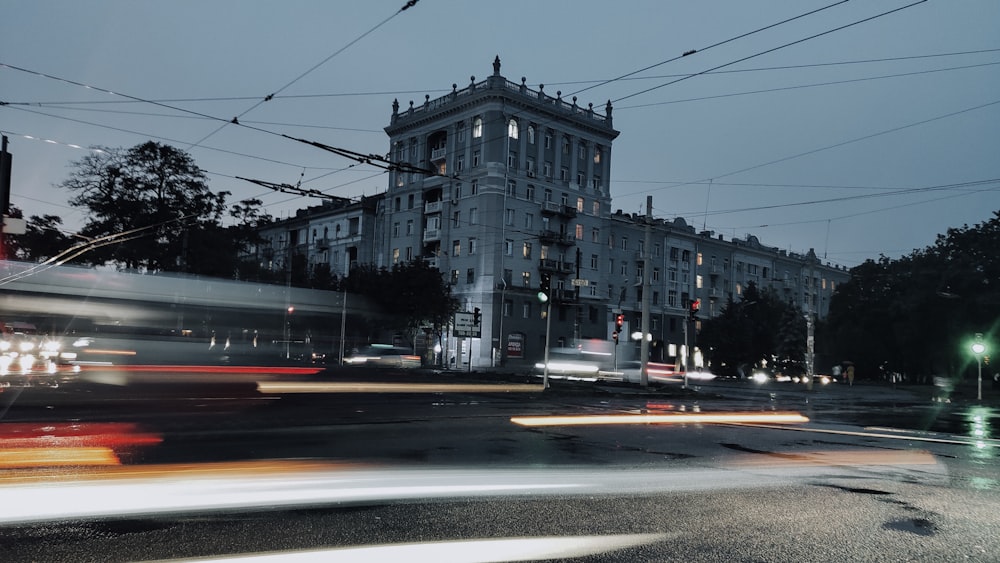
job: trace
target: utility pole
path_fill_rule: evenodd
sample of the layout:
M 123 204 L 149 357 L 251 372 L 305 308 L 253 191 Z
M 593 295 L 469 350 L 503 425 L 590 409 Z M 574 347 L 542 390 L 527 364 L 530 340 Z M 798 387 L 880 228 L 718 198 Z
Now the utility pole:
M 644 387 L 648 386 L 648 375 L 647 370 L 648 366 L 650 319 L 650 271 L 651 261 L 650 257 L 652 242 L 652 196 L 647 196 L 646 205 L 645 230 L 645 237 L 643 251 L 643 273 L 641 281 L 642 294 L 641 313 L 641 328 L 640 351 L 641 360 L 640 369 L 640 385 Z
M 8 138 L 5 134 L 2 138 L 2 148 L 0 148 L 0 259 L 7 259 L 5 248 L 6 217 L 9 213 L 9 206 L 11 186 L 11 156 L 8 152 Z

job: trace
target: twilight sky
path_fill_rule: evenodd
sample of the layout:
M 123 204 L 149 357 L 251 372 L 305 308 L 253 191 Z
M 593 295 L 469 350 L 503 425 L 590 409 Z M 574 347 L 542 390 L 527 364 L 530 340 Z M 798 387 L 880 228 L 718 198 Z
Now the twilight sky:
M 293 184 L 345 197 L 383 192 L 389 179 L 380 170 L 280 137 L 281 133 L 363 153 L 385 154 L 392 100 L 418 103 L 490 75 L 494 56 L 501 56 L 503 76 L 529 85 L 601 109 L 611 99 L 619 137 L 612 147 L 612 207 L 639 214 L 651 194 L 655 217 L 679 217 L 729 238 L 756 234 L 764 244 L 802 253 L 812 248 L 829 262 L 850 267 L 881 254 L 895 258 L 927 246 L 949 228 L 986 221 L 1000 206 L 1000 5 L 996 0 L 861 1 L 807 0 L 729 1 L 626 0 L 611 3 L 586 0 L 422 0 L 402 12 L 404 0 L 333 1 L 183 0 L 3 1 L 0 22 L 0 131 L 9 137 L 14 160 L 12 202 L 28 215 L 59 214 L 71 230 L 83 225 L 83 214 L 67 205 L 69 194 L 57 187 L 91 146 L 130 147 L 152 139 L 187 150 L 207 173 L 212 189 L 232 191 L 232 200 L 261 196 L 269 213 L 279 217 L 320 201 L 270 192 L 235 176 Z M 225 124 L 236 115 L 245 127 Z

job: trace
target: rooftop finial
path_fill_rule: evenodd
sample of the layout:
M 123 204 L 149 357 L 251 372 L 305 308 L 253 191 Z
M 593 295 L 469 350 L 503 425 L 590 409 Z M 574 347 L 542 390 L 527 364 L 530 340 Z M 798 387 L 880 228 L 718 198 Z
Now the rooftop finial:
M 494 75 L 499 75 L 500 73 L 501 62 L 500 61 L 499 56 L 498 54 L 493 62 Z

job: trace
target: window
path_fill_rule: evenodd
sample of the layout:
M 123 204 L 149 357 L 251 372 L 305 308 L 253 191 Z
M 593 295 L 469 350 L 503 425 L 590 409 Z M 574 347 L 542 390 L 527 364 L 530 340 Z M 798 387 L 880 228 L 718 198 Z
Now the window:
M 593 160 L 594 164 L 600 164 L 602 155 L 602 148 L 599 146 L 595 146 L 595 150 Z
M 552 136 L 551 132 L 547 131 L 544 137 L 544 148 L 547 149 L 551 149 L 552 147 Z
M 658 305 L 659 303 L 659 292 L 654 290 L 652 296 L 652 304 L 654 305 Z M 654 317 L 650 320 L 655 322 L 656 318 Z M 654 329 L 655 331 L 655 327 L 651 327 Z
M 578 157 L 581 161 L 582 160 L 586 158 L 586 145 L 582 143 L 578 146 Z
M 399 248 L 393 248 L 392 253 L 392 263 L 395 264 L 399 263 L 400 253 L 400 252 Z
M 679 257 L 679 249 L 676 247 L 671 247 L 670 250 L 670 260 L 673 261 L 677 261 Z
M 627 261 L 622 261 L 620 268 L 620 273 L 623 277 L 628 275 L 628 265 Z
M 471 195 L 477 195 L 478 193 L 478 180 L 473 180 L 471 183 Z
M 592 214 L 599 217 L 600 215 L 601 210 L 601 206 L 599 201 L 595 200 L 592 204 Z
M 570 142 L 569 138 L 564 136 L 562 140 L 562 153 L 568 155 L 570 152 Z
M 681 260 L 684 262 L 688 262 L 690 261 L 690 257 L 691 251 L 689 250 L 683 250 Z
M 503 281 L 506 287 L 512 285 L 512 270 L 508 269 L 503 269 Z
M 591 242 L 595 243 L 599 243 L 600 241 L 600 229 L 596 227 L 593 227 L 591 233 Z
M 507 192 L 508 196 L 512 197 L 516 197 L 517 194 L 516 181 L 510 179 L 507 186 Z
M 641 239 L 639 240 L 638 241 L 638 251 L 639 255 L 644 255 L 645 253 L 645 241 Z
M 408 205 L 408 209 L 412 209 L 414 208 L 415 200 L 415 195 L 413 194 L 409 194 L 407 199 Z
M 531 301 L 525 301 L 522 306 L 522 318 L 531 318 Z
M 654 256 L 659 257 L 661 251 L 661 247 L 659 243 L 655 243 L 654 245 L 653 254 Z
M 602 191 L 601 178 L 600 176 L 594 176 L 591 181 L 591 186 L 593 190 L 598 191 Z
M 394 200 L 393 210 L 396 211 L 400 211 L 401 207 L 401 198 L 397 196 Z
M 523 271 L 522 274 L 522 281 L 523 287 L 530 288 L 531 286 L 531 271 Z
M 524 225 L 525 229 L 532 229 L 533 227 L 533 214 L 531 213 L 526 213 L 525 216 Z
M 461 252 L 461 244 L 460 240 L 454 240 L 453 243 L 453 247 L 452 256 L 459 256 Z
M 475 269 L 473 268 L 468 268 L 467 270 L 466 283 L 469 284 L 473 284 L 475 280 Z
M 527 129 L 528 141 L 529 144 L 535 144 L 535 126 L 530 123 Z
M 503 305 L 502 315 L 505 317 L 511 317 L 511 311 L 513 307 L 513 302 L 510 300 L 504 300 Z
M 410 220 L 407 220 L 406 227 L 406 235 L 412 235 L 413 233 L 414 222 L 411 218 Z
M 459 142 L 465 141 L 466 130 L 464 121 L 460 121 L 457 125 L 457 137 Z
M 526 190 L 525 194 L 525 198 L 529 201 L 534 201 L 535 193 L 535 188 L 533 184 L 528 184 Z
M 518 160 L 516 152 L 511 151 L 508 155 L 507 164 L 508 168 L 515 170 L 517 169 Z
M 454 285 L 458 283 L 459 271 L 460 270 L 454 269 L 452 270 L 451 271 L 450 282 L 453 286 Z
M 628 238 L 623 236 L 621 239 L 621 250 L 626 251 L 628 250 Z
M 468 238 L 468 255 L 472 255 L 476 254 L 477 246 L 477 238 Z
M 457 200 L 457 199 L 461 199 L 462 195 L 462 184 L 458 182 L 455 186 L 454 190 L 454 194 L 453 198 Z
M 644 280 L 644 263 L 640 261 L 636 263 L 636 280 Z
M 652 281 L 657 283 L 660 279 L 660 270 L 658 267 L 654 267 L 652 273 Z
M 590 263 L 590 267 L 593 271 L 598 269 L 598 264 L 599 256 L 596 254 L 592 254 L 591 257 Z
M 505 209 L 505 225 L 510 226 L 514 226 L 515 216 L 515 209 Z
M 668 298 L 667 305 L 671 307 L 677 307 L 677 294 L 676 290 L 668 290 Z
M 526 160 L 526 167 L 527 173 L 529 177 L 534 177 L 536 172 L 535 161 L 533 158 L 529 157 Z
M 473 150 L 472 161 L 472 167 L 476 167 L 480 166 L 481 154 L 479 150 L 475 150 L 474 152 Z
M 576 224 L 575 227 L 575 237 L 578 241 L 583 239 L 583 230 L 584 228 L 582 224 Z
M 577 200 L 576 207 L 578 212 L 581 213 L 584 211 L 585 203 L 584 198 L 582 197 L 578 197 Z
M 696 256 L 696 264 L 700 267 L 703 263 L 703 257 L 702 253 L 698 252 Z
M 552 163 L 546 160 L 543 164 L 543 176 L 547 179 L 552 177 Z
M 515 118 L 511 118 L 508 123 L 508 136 L 513 139 L 518 139 L 519 133 L 518 123 Z
M 472 130 L 472 134 L 473 138 L 481 138 L 483 134 L 483 122 L 482 118 L 477 116 L 473 119 Z
M 522 251 L 523 257 L 527 259 L 531 259 L 532 251 L 532 244 L 529 242 L 524 242 Z
M 460 172 L 464 170 L 464 155 L 460 155 L 456 157 L 456 165 L 455 163 L 456 172 Z
M 587 186 L 586 185 L 586 178 L 584 173 L 582 172 L 578 172 L 576 181 L 578 186 L 583 187 Z
M 407 261 L 412 261 L 413 259 L 413 254 L 412 247 L 408 247 L 407 246 L 405 255 Z
M 703 276 L 699 274 L 699 275 L 696 276 L 696 287 L 699 289 L 703 288 Z
M 560 180 L 563 181 L 568 181 L 569 177 L 569 171 L 567 167 L 561 167 L 560 174 Z
M 471 208 L 469 211 L 469 224 L 472 225 L 478 224 L 478 208 Z
M 349 218 L 348 223 L 348 235 L 351 236 L 358 235 L 360 226 L 360 218 L 354 217 L 356 218 Z
M 392 236 L 394 237 L 398 237 L 400 233 L 400 224 L 399 222 L 395 222 L 393 223 L 392 232 Z
M 460 211 L 454 211 L 452 217 L 452 227 L 459 227 L 460 225 Z
M 504 254 L 508 256 L 512 256 L 513 248 L 513 244 L 514 244 L 512 239 L 506 239 L 504 245 Z

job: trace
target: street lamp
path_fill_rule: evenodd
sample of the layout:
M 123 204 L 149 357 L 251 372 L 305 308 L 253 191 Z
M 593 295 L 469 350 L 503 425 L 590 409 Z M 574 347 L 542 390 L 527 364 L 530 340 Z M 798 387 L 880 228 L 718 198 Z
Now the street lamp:
M 976 357 L 977 361 L 978 371 L 977 384 L 978 388 L 977 395 L 977 400 L 982 401 L 982 357 L 986 350 L 986 346 L 982 341 L 982 333 L 977 333 L 975 342 L 971 346 L 972 351 Z

